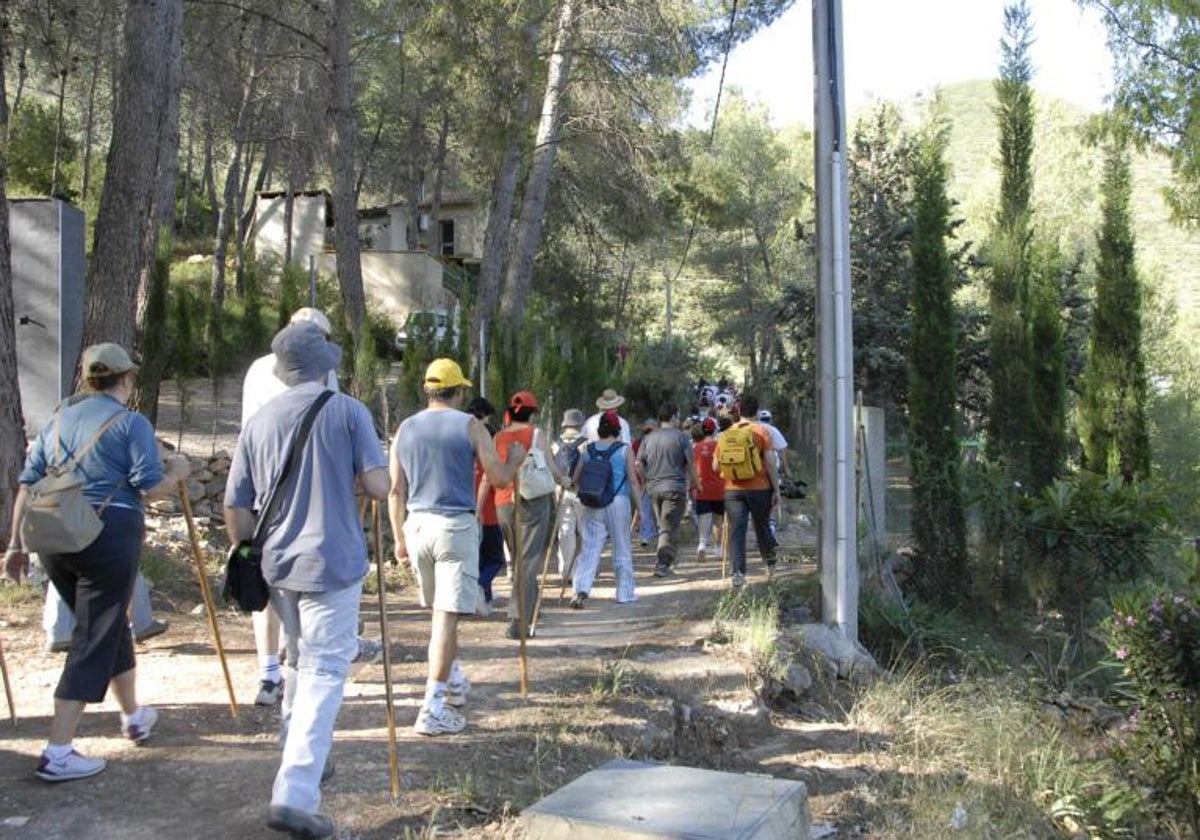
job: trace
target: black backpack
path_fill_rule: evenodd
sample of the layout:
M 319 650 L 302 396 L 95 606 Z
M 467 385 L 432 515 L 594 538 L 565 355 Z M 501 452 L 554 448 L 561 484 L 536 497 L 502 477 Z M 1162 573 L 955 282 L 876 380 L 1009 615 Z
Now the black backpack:
M 613 469 L 611 463 L 612 456 L 624 447 L 624 442 L 618 442 L 604 450 L 599 450 L 594 443 L 588 444 L 587 450 L 589 457 L 583 464 L 577 490 L 578 499 L 583 505 L 594 508 L 603 508 L 608 506 L 624 485 L 626 476 L 617 487 L 613 487 Z

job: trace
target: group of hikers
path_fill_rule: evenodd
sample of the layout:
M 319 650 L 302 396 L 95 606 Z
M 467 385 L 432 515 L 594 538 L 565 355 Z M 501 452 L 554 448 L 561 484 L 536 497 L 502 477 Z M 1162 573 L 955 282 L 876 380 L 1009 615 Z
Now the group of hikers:
M 571 607 L 582 609 L 591 596 L 603 550 L 610 543 L 617 604 L 637 600 L 631 541 L 654 542 L 655 577 L 670 576 L 679 554 L 680 525 L 690 511 L 698 523 L 700 559 L 726 545 L 735 589 L 746 583 L 746 533 L 751 522 L 769 576 L 777 560 L 774 526 L 786 442 L 753 396 L 698 384 L 693 412 L 680 424 L 676 406 L 665 402 L 635 442 L 616 389 L 603 391 L 590 418 L 577 408 L 566 410 L 554 441 L 534 421 L 541 408 L 536 394 L 524 389 L 508 398 L 496 429 L 496 408 L 481 396 L 468 400 L 473 384 L 451 358 L 432 361 L 422 379 L 427 407 L 402 421 L 386 453 L 366 405 L 339 391 L 335 372 L 342 355 L 325 314 L 305 307 L 272 339 L 272 353 L 253 363 L 244 381 L 242 426 L 225 488 L 224 515 L 230 544 L 238 551 L 258 547 L 270 604 L 253 618 L 260 669 L 259 704 L 281 703 L 281 762 L 272 788 L 267 825 L 298 838 L 333 837 L 333 819 L 320 811 L 321 783 L 333 773 L 332 737 L 346 681 L 354 668 L 379 657 L 380 644 L 360 637 L 359 606 L 369 559 L 360 506 L 364 500 L 386 502 L 397 560 L 411 564 L 421 604 L 431 611 L 426 689 L 413 729 L 427 737 L 461 732 L 471 684 L 458 653 L 459 618 L 490 611 L 496 575 L 512 563 L 507 633 L 513 639 L 535 635 L 540 571 L 554 550 L 560 577 L 572 587 Z M 144 502 L 172 493 L 190 474 L 187 458 L 163 451 L 147 418 L 124 407 L 133 392 L 137 365 L 122 346 L 100 343 L 83 351 L 82 390 L 59 406 L 54 417 L 31 443 L 14 506 L 4 573 L 17 583 L 28 575 L 43 484 L 53 476 L 76 475 L 82 496 L 98 519 L 99 535 L 78 550 L 37 551 L 51 589 L 74 617 L 48 738 L 34 773 L 48 783 L 82 779 L 103 771 L 106 761 L 79 753 L 72 742 L 86 703 L 102 702 L 110 685 L 118 702 L 122 735 L 138 745 L 148 740 L 160 716 L 137 698 L 133 641 L 144 636 L 130 622 L 130 602 L 141 588 L 137 567 L 144 531 Z

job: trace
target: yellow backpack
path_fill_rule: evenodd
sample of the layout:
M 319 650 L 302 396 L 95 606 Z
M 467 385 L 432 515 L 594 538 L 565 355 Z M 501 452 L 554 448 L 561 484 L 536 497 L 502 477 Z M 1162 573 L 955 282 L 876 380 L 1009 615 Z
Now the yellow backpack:
M 743 420 L 729 428 L 722 434 L 719 444 L 718 464 L 721 476 L 728 480 L 746 481 L 763 473 L 763 463 L 761 453 L 753 431 L 753 423 Z

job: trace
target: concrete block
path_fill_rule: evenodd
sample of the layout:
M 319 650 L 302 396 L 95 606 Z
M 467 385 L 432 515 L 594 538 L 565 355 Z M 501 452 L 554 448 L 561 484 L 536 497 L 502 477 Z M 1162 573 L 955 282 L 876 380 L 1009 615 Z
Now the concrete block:
M 806 789 L 802 782 L 616 759 L 581 777 L 522 811 L 521 823 L 528 840 L 796 840 L 810 836 Z

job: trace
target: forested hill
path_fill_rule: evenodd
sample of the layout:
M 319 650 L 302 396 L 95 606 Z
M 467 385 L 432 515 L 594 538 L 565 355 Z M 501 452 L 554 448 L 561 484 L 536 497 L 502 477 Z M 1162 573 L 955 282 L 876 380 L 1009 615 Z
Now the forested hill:
M 1065 252 L 1072 253 L 1081 248 L 1092 254 L 1099 217 L 1100 153 L 1086 144 L 1081 131 L 1090 114 L 1058 98 L 1036 97 L 1035 186 L 1036 223 L 1043 232 L 1057 231 Z M 1134 157 L 1133 202 L 1139 266 L 1148 282 L 1160 277 L 1164 287 L 1175 292 L 1182 326 L 1194 332 L 1200 325 L 1200 232 L 1173 224 L 1161 192 L 1170 182 L 1170 165 L 1164 157 L 1145 152 Z M 952 126 L 949 159 L 952 170 L 951 196 L 960 203 L 959 213 L 966 221 L 963 235 L 979 243 L 985 236 L 999 190 L 996 150 L 995 98 L 992 80 L 981 80 L 948 85 L 940 90 Z M 917 100 L 906 109 L 912 119 L 918 119 L 925 103 Z

